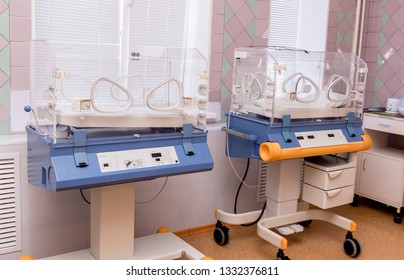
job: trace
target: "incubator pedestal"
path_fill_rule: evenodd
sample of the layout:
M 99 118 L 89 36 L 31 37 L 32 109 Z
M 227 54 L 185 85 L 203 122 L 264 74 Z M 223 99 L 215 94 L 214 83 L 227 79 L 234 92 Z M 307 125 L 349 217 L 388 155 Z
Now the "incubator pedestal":
M 135 221 L 135 188 L 133 184 L 123 184 L 91 189 L 91 240 L 90 248 L 69 253 L 44 258 L 48 260 L 92 260 L 96 259 L 107 260 L 114 260 L 118 259 L 125 260 L 166 260 L 183 258 L 192 259 L 203 259 L 207 257 L 171 232 L 155 234 L 138 238 L 134 238 Z
M 283 251 L 287 249 L 288 241 L 281 234 L 292 234 L 302 231 L 303 227 L 309 225 L 312 220 L 320 220 L 325 221 L 347 230 L 348 231 L 344 243 L 344 249 L 347 255 L 351 257 L 359 256 L 361 249 L 359 242 L 353 238 L 352 234 L 356 229 L 356 223 L 344 217 L 322 209 L 300 209 L 305 207 L 299 204 L 307 205 L 307 203 L 298 201 L 300 185 L 302 159 L 290 159 L 276 162 L 271 162 L 268 169 L 271 173 L 267 181 L 266 186 L 267 204 L 263 218 L 258 221 L 257 226 L 257 234 L 263 239 L 279 248 L 277 259 L 289 259 L 285 256 Z M 234 225 L 239 225 L 254 222 L 259 217 L 260 211 L 256 211 L 240 214 L 235 214 L 227 213 L 219 209 L 215 214 L 218 221 Z M 223 229 L 221 223 L 218 223 L 215 230 L 215 235 L 216 242 L 220 245 L 225 245 L 229 239 L 224 238 L 226 241 L 216 239 L 217 237 L 226 235 L 227 231 Z M 280 234 L 274 230 L 277 230 Z

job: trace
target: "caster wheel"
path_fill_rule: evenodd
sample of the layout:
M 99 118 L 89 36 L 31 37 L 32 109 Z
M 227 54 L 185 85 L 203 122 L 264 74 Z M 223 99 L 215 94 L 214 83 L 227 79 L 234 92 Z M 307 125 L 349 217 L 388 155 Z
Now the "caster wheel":
M 401 213 L 395 213 L 394 216 L 394 223 L 401 224 L 402 222 L 402 218 Z
M 216 226 L 214 232 L 214 237 L 215 241 L 218 245 L 222 246 L 226 245 L 229 241 L 229 235 L 228 233 L 229 229 L 225 226 L 222 225 L 220 221 L 219 220 L 216 224 Z
M 290 258 L 285 255 L 283 251 L 284 250 L 279 249 L 276 256 L 276 260 L 290 260 Z
M 312 220 L 306 220 L 308 221 L 303 221 L 299 222 L 300 225 L 304 227 L 308 227 L 312 222 Z
M 354 207 L 358 207 L 359 205 L 359 197 L 358 196 L 354 196 L 352 203 L 350 205 Z
M 352 237 L 350 237 L 345 239 L 343 246 L 345 252 L 349 257 L 354 258 L 358 256 L 360 254 L 361 250 L 361 246 L 359 242 L 359 241 Z

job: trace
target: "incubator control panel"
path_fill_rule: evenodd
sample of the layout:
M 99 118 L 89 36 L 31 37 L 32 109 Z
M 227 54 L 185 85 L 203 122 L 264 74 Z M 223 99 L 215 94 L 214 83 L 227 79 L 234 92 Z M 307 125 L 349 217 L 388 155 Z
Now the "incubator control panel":
M 301 147 L 304 148 L 320 147 L 325 146 L 340 145 L 348 143 L 346 138 L 341 130 L 326 130 L 322 131 L 310 131 L 300 132 L 294 133 Z
M 178 164 L 180 163 L 174 146 L 165 146 L 167 147 L 148 148 L 142 149 L 126 150 L 111 152 L 97 153 L 97 157 L 99 165 L 101 172 L 123 171 L 123 170 L 143 168 Z

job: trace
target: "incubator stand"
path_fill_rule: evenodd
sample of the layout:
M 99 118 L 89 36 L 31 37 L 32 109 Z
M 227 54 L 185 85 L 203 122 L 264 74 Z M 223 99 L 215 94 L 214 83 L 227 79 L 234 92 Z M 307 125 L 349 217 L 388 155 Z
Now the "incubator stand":
M 24 109 L 31 114 L 30 124 L 26 126 L 28 142 L 28 181 L 33 185 L 52 191 L 64 191 L 91 188 L 91 249 L 51 257 L 47 259 L 173 259 L 183 257 L 201 259 L 205 256 L 171 233 L 161 233 L 135 239 L 135 193 L 134 182 L 168 176 L 212 170 L 213 162 L 207 143 L 206 119 L 207 91 L 206 61 L 197 50 L 112 46 L 68 45 L 38 41 L 32 43 L 32 87 L 31 104 Z
M 227 127 L 223 128 L 227 135 L 226 152 L 229 157 L 254 158 L 269 163 L 266 187 L 266 204 L 263 216 L 258 222 L 257 229 L 258 235 L 279 248 L 277 259 L 289 259 L 283 252 L 287 247 L 287 240 L 282 236 L 302 231 L 314 219 L 327 221 L 348 231 L 344 244 L 345 251 L 351 258 L 360 254 L 360 243 L 351 235 L 356 229 L 356 223 L 326 210 L 326 209 L 353 202 L 356 165 L 356 152 L 371 148 L 371 139 L 362 131 L 362 112 L 367 70 L 366 64 L 353 54 L 313 52 L 301 50 L 290 50 L 283 48 L 237 48 L 235 52 L 232 98 L 232 105 L 227 116 Z M 228 229 L 223 223 L 239 225 L 255 222 L 262 212 L 256 211 L 240 214 L 231 214 L 218 209 L 215 214 L 218 221 L 214 234 L 216 242 L 221 246 L 228 243 Z M 314 205 L 316 209 L 309 209 L 309 203 Z

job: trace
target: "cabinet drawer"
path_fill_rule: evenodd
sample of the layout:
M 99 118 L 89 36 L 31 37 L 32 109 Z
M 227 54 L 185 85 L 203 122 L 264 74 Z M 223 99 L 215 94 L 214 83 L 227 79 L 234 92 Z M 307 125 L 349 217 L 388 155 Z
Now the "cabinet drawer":
M 303 184 L 302 199 L 307 202 L 323 209 L 326 209 L 347 204 L 351 203 L 353 201 L 354 193 L 354 185 L 336 189 L 326 191 L 307 184 Z
M 365 129 L 369 129 L 386 132 L 387 133 L 391 133 L 395 134 L 404 135 L 404 121 L 388 118 L 369 115 L 365 114 L 363 120 L 363 126 Z
M 304 168 L 304 182 L 311 185 L 324 190 L 330 190 L 347 186 L 355 184 L 356 168 L 348 168 L 331 171 L 325 171 L 321 170 L 305 165 Z

